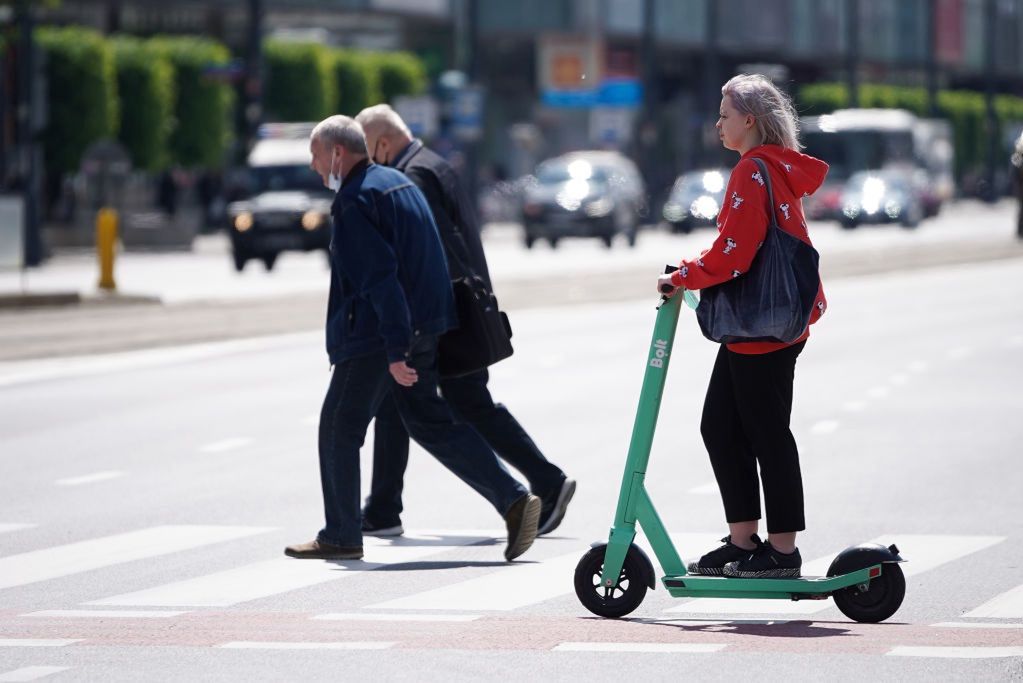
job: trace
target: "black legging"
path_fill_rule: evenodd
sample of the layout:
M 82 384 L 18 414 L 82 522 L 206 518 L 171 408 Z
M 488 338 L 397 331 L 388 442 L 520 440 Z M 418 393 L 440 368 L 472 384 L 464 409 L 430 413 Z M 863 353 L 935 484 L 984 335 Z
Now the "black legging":
M 757 466 L 759 462 L 767 513 L 767 529 L 770 534 L 802 531 L 805 527 L 802 484 L 797 447 L 790 428 L 795 363 L 806 342 L 802 343 L 766 354 L 741 354 L 728 351 L 725 345 L 721 345 L 710 380 L 703 411 L 701 430 L 722 497 L 727 521 L 731 523 L 761 519 L 761 512 Z

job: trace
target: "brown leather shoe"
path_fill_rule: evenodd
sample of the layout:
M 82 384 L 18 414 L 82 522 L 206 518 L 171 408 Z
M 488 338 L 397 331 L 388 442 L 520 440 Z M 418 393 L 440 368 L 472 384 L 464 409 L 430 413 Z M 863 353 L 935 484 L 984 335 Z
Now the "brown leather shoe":
M 304 559 L 347 560 L 357 560 L 363 558 L 363 546 L 338 546 L 314 540 L 309 542 L 286 547 L 284 551 L 285 555 L 295 558 Z
M 516 501 L 505 516 L 508 533 L 508 542 L 505 552 L 505 557 L 509 562 L 521 555 L 529 549 L 536 537 L 541 507 L 541 501 L 536 495 L 526 494 Z

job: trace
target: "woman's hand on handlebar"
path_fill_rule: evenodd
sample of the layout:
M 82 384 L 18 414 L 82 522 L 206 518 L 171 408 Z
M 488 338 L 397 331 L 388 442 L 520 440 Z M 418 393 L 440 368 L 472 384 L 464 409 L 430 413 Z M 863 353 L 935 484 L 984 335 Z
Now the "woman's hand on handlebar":
M 674 295 L 679 288 L 672 283 L 672 274 L 665 274 L 658 277 L 657 288 L 658 293 L 668 298 Z

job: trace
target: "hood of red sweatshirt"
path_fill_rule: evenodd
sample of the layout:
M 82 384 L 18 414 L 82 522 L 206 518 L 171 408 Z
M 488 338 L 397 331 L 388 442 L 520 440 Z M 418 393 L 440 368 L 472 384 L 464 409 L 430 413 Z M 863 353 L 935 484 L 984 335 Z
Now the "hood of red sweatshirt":
M 742 159 L 757 157 L 767 162 L 772 181 L 776 183 L 784 181 L 796 197 L 812 194 L 822 185 L 829 167 L 827 163 L 799 152 L 776 145 L 762 145 L 752 149 L 742 156 Z

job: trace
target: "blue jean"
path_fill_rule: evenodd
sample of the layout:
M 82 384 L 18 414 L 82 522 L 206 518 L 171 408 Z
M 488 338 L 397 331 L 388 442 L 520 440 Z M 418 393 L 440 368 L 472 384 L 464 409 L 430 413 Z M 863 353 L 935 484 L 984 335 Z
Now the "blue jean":
M 385 399 L 393 401 L 395 408 L 410 436 L 463 481 L 487 499 L 502 517 L 527 490 L 510 475 L 480 436 L 468 426 L 456 422 L 448 405 L 438 392 L 437 355 L 437 337 L 431 336 L 416 339 L 407 363 L 418 371 L 418 381 L 411 387 L 401 387 L 391 378 L 383 351 L 345 360 L 336 366 L 321 413 L 319 433 L 319 455 L 326 524 L 316 537 L 322 542 L 344 546 L 362 545 L 361 514 L 359 505 L 360 483 L 359 454 L 370 422 Z
M 532 439 L 503 404 L 495 404 L 487 387 L 489 373 L 485 370 L 462 377 L 441 379 L 440 384 L 441 391 L 458 420 L 471 426 L 500 458 L 520 471 L 528 481 L 532 492 L 542 497 L 558 492 L 565 478 L 563 471 L 548 461 Z M 376 415 L 371 493 L 365 504 L 364 515 L 379 526 L 399 525 L 402 509 L 403 481 L 408 462 L 409 436 L 403 424 L 394 401 L 384 399 Z

